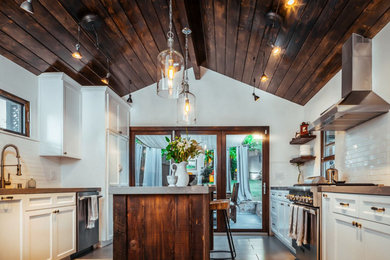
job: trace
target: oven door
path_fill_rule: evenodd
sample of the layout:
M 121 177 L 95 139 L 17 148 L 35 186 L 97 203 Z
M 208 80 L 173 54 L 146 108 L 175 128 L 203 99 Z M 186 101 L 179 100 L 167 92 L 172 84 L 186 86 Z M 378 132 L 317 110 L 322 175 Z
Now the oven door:
M 296 251 L 296 260 L 320 260 L 320 228 L 319 230 L 320 224 L 320 219 L 319 212 L 320 212 L 319 208 L 309 207 L 305 207 L 304 210 L 306 211 L 309 218 L 308 225 L 308 232 L 310 240 L 309 243 L 301 246 L 298 246 L 295 239 L 293 239 L 292 244 Z

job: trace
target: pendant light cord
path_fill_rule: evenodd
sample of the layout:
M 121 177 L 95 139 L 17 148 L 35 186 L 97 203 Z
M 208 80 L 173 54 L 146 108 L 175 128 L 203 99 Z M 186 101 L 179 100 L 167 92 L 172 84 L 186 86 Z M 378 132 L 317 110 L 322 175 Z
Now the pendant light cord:
M 189 83 L 188 82 L 188 73 L 187 69 L 188 65 L 188 34 L 186 34 L 185 37 L 185 62 L 184 66 L 185 72 L 184 70 L 185 76 L 185 82 Z
M 174 35 L 172 31 L 173 27 L 172 22 L 172 0 L 170 0 L 169 3 L 169 30 L 167 34 L 168 40 L 168 46 L 171 52 L 173 51 L 173 41 Z

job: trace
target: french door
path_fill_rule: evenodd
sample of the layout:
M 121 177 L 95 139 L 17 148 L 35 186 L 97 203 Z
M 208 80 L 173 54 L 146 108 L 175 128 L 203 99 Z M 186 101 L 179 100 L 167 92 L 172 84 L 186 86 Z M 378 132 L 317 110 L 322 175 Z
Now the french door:
M 232 214 L 230 224 L 233 231 L 247 231 L 265 232 L 269 231 L 269 135 L 269 127 L 146 127 L 135 127 L 130 129 L 131 136 L 130 145 L 130 163 L 130 186 L 148 186 L 148 180 L 146 168 L 148 168 L 146 150 L 152 155 L 148 157 L 155 157 L 157 153 L 153 153 L 150 149 L 164 149 L 166 144 L 162 141 L 165 137 L 174 138 L 178 136 L 197 140 L 205 150 L 205 154 L 200 157 L 191 159 L 187 168 L 189 173 L 195 175 L 192 185 L 216 185 L 216 191 L 214 197 L 218 199 L 230 198 L 233 202 L 231 212 Z M 214 228 L 218 231 L 224 231 L 223 215 L 219 213 L 215 217 Z M 165 186 L 166 173 L 163 169 L 163 173 L 157 176 L 157 182 L 152 182 L 158 186 Z M 162 158 L 163 165 L 169 163 Z M 234 193 L 234 187 L 238 188 L 238 192 Z M 152 165 L 156 165 L 155 160 Z

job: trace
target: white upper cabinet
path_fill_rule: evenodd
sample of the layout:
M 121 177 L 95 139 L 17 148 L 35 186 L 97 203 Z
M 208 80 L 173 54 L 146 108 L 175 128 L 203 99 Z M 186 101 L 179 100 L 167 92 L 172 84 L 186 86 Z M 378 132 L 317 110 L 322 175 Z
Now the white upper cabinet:
M 125 136 L 129 136 L 130 114 L 130 107 L 119 97 L 115 94 L 108 90 L 106 96 L 107 101 L 108 129 L 113 132 Z
M 81 104 L 82 100 L 81 91 L 81 86 L 75 81 L 63 73 L 44 73 L 39 76 L 39 105 L 40 135 L 40 156 L 54 156 L 81 159 L 81 123 L 82 117 Z

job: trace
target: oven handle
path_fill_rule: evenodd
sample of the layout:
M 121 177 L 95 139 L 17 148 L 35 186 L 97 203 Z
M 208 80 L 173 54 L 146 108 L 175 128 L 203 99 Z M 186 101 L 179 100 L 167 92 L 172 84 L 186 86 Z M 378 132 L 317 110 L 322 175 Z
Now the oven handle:
M 308 207 L 298 204 L 293 204 L 291 205 L 296 206 L 303 207 L 303 210 L 311 214 L 316 216 L 318 213 L 317 214 L 318 209 L 316 208 L 312 208 Z
M 92 195 L 88 196 L 83 196 L 79 198 L 80 201 L 91 197 Z M 97 195 L 97 199 L 101 198 L 104 196 L 100 195 Z

